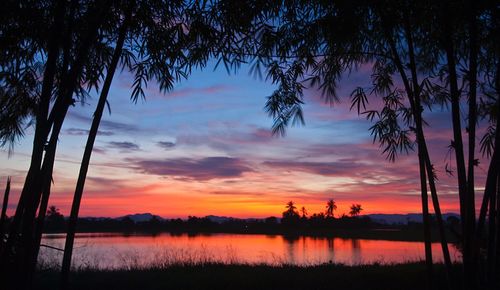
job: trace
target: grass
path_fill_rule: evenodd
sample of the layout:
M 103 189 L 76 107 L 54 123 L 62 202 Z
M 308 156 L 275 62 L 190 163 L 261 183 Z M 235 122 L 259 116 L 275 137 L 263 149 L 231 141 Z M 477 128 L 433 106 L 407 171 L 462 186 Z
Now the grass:
M 282 265 L 276 266 L 264 265 L 207 263 L 205 264 L 187 264 L 173 265 L 166 267 L 154 267 L 146 269 L 110 270 L 81 269 L 71 274 L 72 289 L 103 289 L 107 290 L 118 289 L 122 290 L 133 289 L 265 289 L 361 289 L 382 289 L 386 290 L 395 289 L 426 289 L 425 267 L 424 263 L 411 263 L 387 265 L 376 264 L 372 265 L 349 266 L 332 264 L 327 264 L 312 266 L 302 266 Z M 58 289 L 59 273 L 53 269 L 48 269 L 37 272 L 35 289 Z M 436 265 L 435 269 L 437 285 L 436 289 L 444 289 L 444 274 L 442 265 Z

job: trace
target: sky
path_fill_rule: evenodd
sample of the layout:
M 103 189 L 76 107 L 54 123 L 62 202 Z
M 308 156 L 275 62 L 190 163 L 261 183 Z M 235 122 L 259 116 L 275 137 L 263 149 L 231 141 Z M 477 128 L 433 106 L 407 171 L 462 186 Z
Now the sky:
M 174 90 L 164 95 L 153 81 L 147 85 L 146 99 L 135 104 L 130 100 L 132 77 L 127 71 L 115 76 L 109 97 L 111 111 L 104 114 L 92 157 L 79 216 L 105 216 L 116 217 L 128 214 L 149 212 L 166 218 L 213 215 L 247 218 L 254 217 L 281 216 L 287 202 L 291 200 L 300 208 L 304 206 L 310 214 L 324 212 L 327 200 L 334 199 L 338 207 L 336 214 L 348 213 L 352 203 L 362 204 L 364 214 L 383 213 L 421 213 L 421 205 L 416 152 L 401 156 L 393 163 L 387 161 L 377 143 L 373 143 L 368 130 L 372 124 L 354 111 L 349 111 L 349 95 L 356 86 L 367 87 L 370 82 L 370 71 L 363 67 L 343 77 L 338 91 L 342 102 L 331 105 L 326 102 L 319 91 L 311 89 L 304 91 L 306 125 L 289 128 L 285 137 L 271 135 L 272 120 L 263 109 L 267 98 L 276 87 L 269 82 L 249 75 L 247 67 L 243 66 L 238 72 L 230 74 L 212 64 L 202 71 L 195 71 L 188 79 L 176 84 Z M 63 215 L 68 215 L 86 139 L 97 98 L 95 97 L 71 108 L 60 136 L 55 167 L 53 190 L 49 204 L 58 207 Z M 429 124 L 425 131 L 438 178 L 437 184 L 443 212 L 459 212 L 456 178 L 445 174 L 445 164 L 450 162 L 447 146 L 452 138 L 449 109 L 434 108 L 432 112 L 426 111 L 424 116 Z M 15 144 L 13 155 L 9 156 L 5 148 L 0 151 L 0 186 L 4 188 L 7 176 L 12 176 L 12 191 L 8 214 L 13 212 L 29 163 L 33 133 L 33 128 L 27 128 L 25 137 Z M 487 166 L 486 161 L 479 164 L 477 189 L 481 190 Z

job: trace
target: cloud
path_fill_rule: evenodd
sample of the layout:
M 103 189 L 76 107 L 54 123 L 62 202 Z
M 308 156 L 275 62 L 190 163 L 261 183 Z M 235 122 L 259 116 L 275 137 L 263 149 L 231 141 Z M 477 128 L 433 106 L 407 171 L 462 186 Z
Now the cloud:
M 168 150 L 173 148 L 177 145 L 173 142 L 165 141 L 160 141 L 156 143 L 158 144 L 157 145 L 162 148 Z
M 124 151 L 136 151 L 140 150 L 139 145 L 136 144 L 131 142 L 127 142 L 127 141 L 122 142 L 110 141 L 112 142 L 108 142 L 108 148 L 118 149 Z
M 241 176 L 243 173 L 253 171 L 243 161 L 237 158 L 223 157 L 208 157 L 200 159 L 194 159 L 184 158 L 165 160 L 140 160 L 136 161 L 138 170 L 144 173 L 165 176 L 174 176 L 194 180 L 204 181 L 219 178 L 233 178 Z
M 93 152 L 101 154 L 105 154 L 106 152 L 106 150 L 105 149 L 100 147 L 94 146 L 93 148 Z
M 269 167 L 294 172 L 304 172 L 317 175 L 332 177 L 346 177 L 351 179 L 350 183 L 367 185 L 372 184 L 380 185 L 381 184 L 393 184 L 396 182 L 404 182 L 418 175 L 418 169 L 410 158 L 406 158 L 398 163 L 381 163 L 376 160 L 369 160 L 362 162 L 355 158 L 345 158 L 330 162 L 292 161 L 266 161 L 261 164 Z
M 77 128 L 69 128 L 64 131 L 66 135 L 81 136 L 88 136 L 89 132 L 89 130 Z M 99 130 L 98 133 L 98 135 L 106 136 L 110 136 L 114 135 L 114 133 L 110 131 L 103 131 Z
M 308 162 L 286 161 L 266 161 L 262 163 L 267 166 L 293 171 L 299 171 L 312 173 L 320 175 L 329 176 L 337 176 L 341 175 L 343 176 L 352 174 L 352 172 L 360 169 L 367 166 L 358 163 L 352 162 Z
M 106 130 L 113 131 L 113 132 L 118 131 L 122 132 L 127 133 L 137 132 L 139 129 L 137 126 L 130 124 L 106 120 L 101 120 L 100 125 L 100 127 Z M 72 112 L 68 115 L 72 118 L 79 121 L 87 123 L 91 123 L 92 119 L 92 118 L 82 115 L 76 112 Z
M 195 146 L 202 145 L 206 145 L 212 148 L 225 151 L 226 152 L 233 152 L 237 148 L 243 148 L 252 145 L 261 145 L 273 143 L 280 144 L 285 140 L 274 137 L 269 129 L 257 127 L 252 127 L 248 128 L 245 128 L 241 131 L 234 130 L 231 134 L 227 134 L 227 130 L 213 131 L 209 135 L 205 132 L 201 133 L 183 134 L 176 135 L 177 144 L 190 145 Z
M 174 91 L 167 94 L 166 95 L 167 98 L 176 97 L 180 97 L 204 95 L 209 95 L 218 93 L 230 90 L 231 88 L 225 85 L 214 85 L 212 86 L 197 88 L 190 87 L 177 90 L 174 90 Z

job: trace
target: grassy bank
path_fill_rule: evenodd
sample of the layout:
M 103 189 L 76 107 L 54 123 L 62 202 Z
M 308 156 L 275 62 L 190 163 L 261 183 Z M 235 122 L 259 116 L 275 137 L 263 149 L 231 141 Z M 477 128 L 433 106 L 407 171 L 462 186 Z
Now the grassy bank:
M 304 267 L 296 266 L 238 265 L 211 264 L 170 266 L 165 268 L 139 269 L 106 271 L 82 270 L 72 273 L 72 289 L 103 289 L 107 290 L 118 289 L 122 290 L 131 289 L 275 289 L 366 289 L 426 289 L 425 267 L 424 263 L 409 263 L 408 264 L 386 265 L 351 266 L 335 265 L 330 264 Z M 35 289 L 58 289 L 58 272 L 53 270 L 38 271 Z M 443 270 L 442 266 L 436 264 L 436 289 L 445 289 Z

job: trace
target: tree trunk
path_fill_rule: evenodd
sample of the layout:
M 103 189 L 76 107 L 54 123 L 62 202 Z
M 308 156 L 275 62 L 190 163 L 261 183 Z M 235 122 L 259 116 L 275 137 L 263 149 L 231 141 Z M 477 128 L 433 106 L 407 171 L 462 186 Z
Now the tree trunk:
M 494 285 L 500 286 L 500 214 L 497 212 L 500 211 L 500 172 L 497 172 L 497 188 L 496 192 L 497 196 L 496 201 L 497 199 L 497 204 L 496 235 L 495 239 L 496 243 L 496 255 L 495 260 L 494 271 L 492 276 Z
M 106 11 L 110 4 L 109 0 L 99 4 L 99 6 L 89 10 L 88 15 L 90 19 L 87 30 L 70 71 L 63 82 L 63 89 L 56 102 L 49 117 L 49 122 L 53 122 L 53 126 L 50 139 L 45 156 L 40 177 L 51 180 L 53 167 L 59 134 L 69 107 L 73 102 L 72 96 L 77 84 L 78 78 L 87 60 L 90 49 L 97 36 L 99 28 L 103 20 Z M 33 269 L 32 264 L 33 257 L 36 252 L 38 247 L 34 233 L 35 218 L 36 210 L 40 202 L 42 190 L 41 186 L 47 180 L 40 180 L 38 187 L 33 189 L 33 200 L 31 204 L 26 204 L 25 221 L 22 226 L 22 246 L 24 251 L 18 259 L 22 265 L 18 273 L 24 275 L 22 280 L 27 289 L 32 286 Z M 54 120 L 50 120 L 52 116 Z
M 416 67 L 416 62 L 410 17 L 406 10 L 406 15 L 404 23 L 406 37 L 408 45 L 410 72 L 411 71 L 413 87 L 413 98 L 410 102 L 415 121 L 418 149 L 419 167 L 421 178 L 421 187 L 425 186 L 425 191 L 422 189 L 422 205 L 427 204 L 427 191 L 425 177 L 427 172 L 433 205 L 436 216 L 439 229 L 444 260 L 445 261 L 447 282 L 449 288 L 451 283 L 450 277 L 451 273 L 451 260 L 445 234 L 439 202 L 437 195 L 432 168 L 423 130 L 422 111 L 420 92 L 420 86 L 418 80 L 418 75 Z M 430 225 L 428 208 L 423 206 L 424 218 L 424 232 L 427 232 L 428 241 L 426 244 L 426 256 L 430 255 L 431 264 L 426 266 L 432 268 L 432 252 L 430 240 Z M 425 219 L 425 213 L 427 210 L 427 222 Z M 432 282 L 432 270 L 429 278 Z
M 10 190 L 10 186 L 11 180 L 9 176 L 7 179 L 6 187 L 3 200 L 2 209 L 0 217 L 0 248 L 4 247 L 3 246 L 4 238 L 4 229 L 7 216 L 6 215 L 7 208 L 8 204 Z
M 464 274 L 463 276 L 465 289 L 471 289 L 475 288 L 476 278 L 476 268 L 473 259 L 473 229 L 471 221 L 473 217 L 470 211 L 470 201 L 467 196 L 467 180 L 462 137 L 462 133 L 460 111 L 460 92 L 458 88 L 458 79 L 456 71 L 455 53 L 453 42 L 453 33 L 451 27 L 452 24 L 450 18 L 452 13 L 448 6 L 448 1 L 444 1 L 443 13 L 441 16 L 443 19 L 443 26 L 444 30 L 442 34 L 443 39 L 442 44 L 446 55 L 446 59 L 448 70 L 451 101 L 453 136 L 453 147 L 455 152 L 456 166 L 460 204 L 460 212 L 462 224 L 463 250 L 463 256 Z
M 468 160 L 467 183 L 467 191 L 465 200 L 467 208 L 466 213 L 466 222 L 465 226 L 470 234 L 475 233 L 476 216 L 475 201 L 475 178 L 474 174 L 475 170 L 475 156 L 477 112 L 477 70 L 478 48 L 477 38 L 476 1 L 470 0 L 469 3 L 469 70 L 467 76 L 469 87 L 469 97 L 468 101 L 469 105 L 468 120 Z M 478 265 L 478 248 L 479 244 L 474 235 L 470 236 L 474 238 L 471 240 L 471 265 Z
M 496 239 L 495 241 L 497 235 L 496 231 L 497 209 L 496 192 L 490 195 L 488 222 L 488 234 L 487 257 L 487 263 L 486 272 L 487 282 L 490 289 L 493 289 L 494 278 L 496 259 Z M 498 179 L 498 173 L 495 179 L 495 191 L 498 185 L 496 183 Z
M 5 264 L 10 260 L 8 257 L 11 253 L 10 249 L 15 243 L 17 236 L 19 226 L 23 217 L 26 202 L 26 199 L 32 199 L 27 196 L 32 192 L 32 188 L 36 182 L 36 180 L 39 175 L 44 150 L 45 140 L 47 139 L 48 129 L 46 125 L 48 112 L 56 70 L 57 60 L 59 53 L 59 39 L 61 28 L 63 24 L 61 20 L 63 18 L 65 1 L 57 1 L 54 10 L 54 22 L 51 31 L 51 38 L 49 39 L 47 60 L 44 72 L 40 100 L 36 113 L 36 125 L 34 135 L 33 145 L 30 164 L 24 184 L 9 231 L 9 236 L 5 251 L 2 255 L 2 267 L 10 267 Z
M 427 174 L 429 181 L 429 185 L 431 192 L 431 196 L 433 204 L 434 211 L 436 216 L 436 221 L 438 226 L 438 230 L 440 235 L 440 241 L 443 254 L 443 258 L 446 269 L 446 274 L 449 288 L 452 289 L 452 263 L 449 250 L 444 223 L 439 203 L 433 170 L 426 144 L 424 139 L 423 143 L 425 147 L 426 167 Z M 422 138 L 424 138 L 423 133 L 422 134 Z
M 51 29 L 51 36 L 48 43 L 48 50 L 46 66 L 44 72 L 42 86 L 42 90 L 36 113 L 36 122 L 30 166 L 24 184 L 9 231 L 9 236 L 4 249 L 1 254 L 0 271 L 3 278 L 4 284 L 7 288 L 13 286 L 10 281 L 23 281 L 22 272 L 20 267 L 22 256 L 24 252 L 22 248 L 13 249 L 18 243 L 19 226 L 29 221 L 25 221 L 26 207 L 34 202 L 34 188 L 38 186 L 40 175 L 40 168 L 42 161 L 45 142 L 48 134 L 47 117 L 51 98 L 59 51 L 60 32 L 63 25 L 63 17 L 65 9 L 65 1 L 57 1 L 54 8 L 54 20 Z
M 64 251 L 61 276 L 62 289 L 69 289 L 69 276 L 71 264 L 71 260 L 75 234 L 80 205 L 91 156 L 94 144 L 98 131 L 99 126 L 105 106 L 109 90 L 121 55 L 124 42 L 126 35 L 129 15 L 127 15 L 122 26 L 121 27 L 112 60 L 108 68 L 107 75 L 102 89 L 89 134 L 83 156 L 76 187 L 72 205 L 71 212 L 68 222 L 67 233 Z
M 424 240 L 425 246 L 426 268 L 429 288 L 431 288 L 433 276 L 433 266 L 431 246 L 431 240 L 429 224 L 428 199 L 425 172 L 425 161 L 420 157 L 422 157 L 420 149 L 420 140 L 419 142 L 419 150 L 418 154 L 419 164 L 421 195 L 423 220 L 424 224 Z M 386 26 L 385 28 L 386 40 L 388 41 L 395 63 L 401 77 L 414 114 L 416 116 L 415 102 L 413 96 L 413 91 L 394 43 Z
M 470 37 L 469 42 L 470 42 L 469 55 L 469 70 L 468 74 L 469 88 L 469 102 L 468 125 L 468 161 L 467 184 L 467 194 L 466 201 L 468 208 L 467 212 L 468 216 L 467 221 L 471 223 L 468 226 L 472 232 L 474 232 L 475 222 L 475 192 L 474 188 L 475 184 L 474 180 L 475 156 L 475 146 L 477 115 L 477 61 L 478 55 L 477 32 L 476 9 L 476 0 L 470 0 L 469 18 L 470 26 L 469 33 Z

